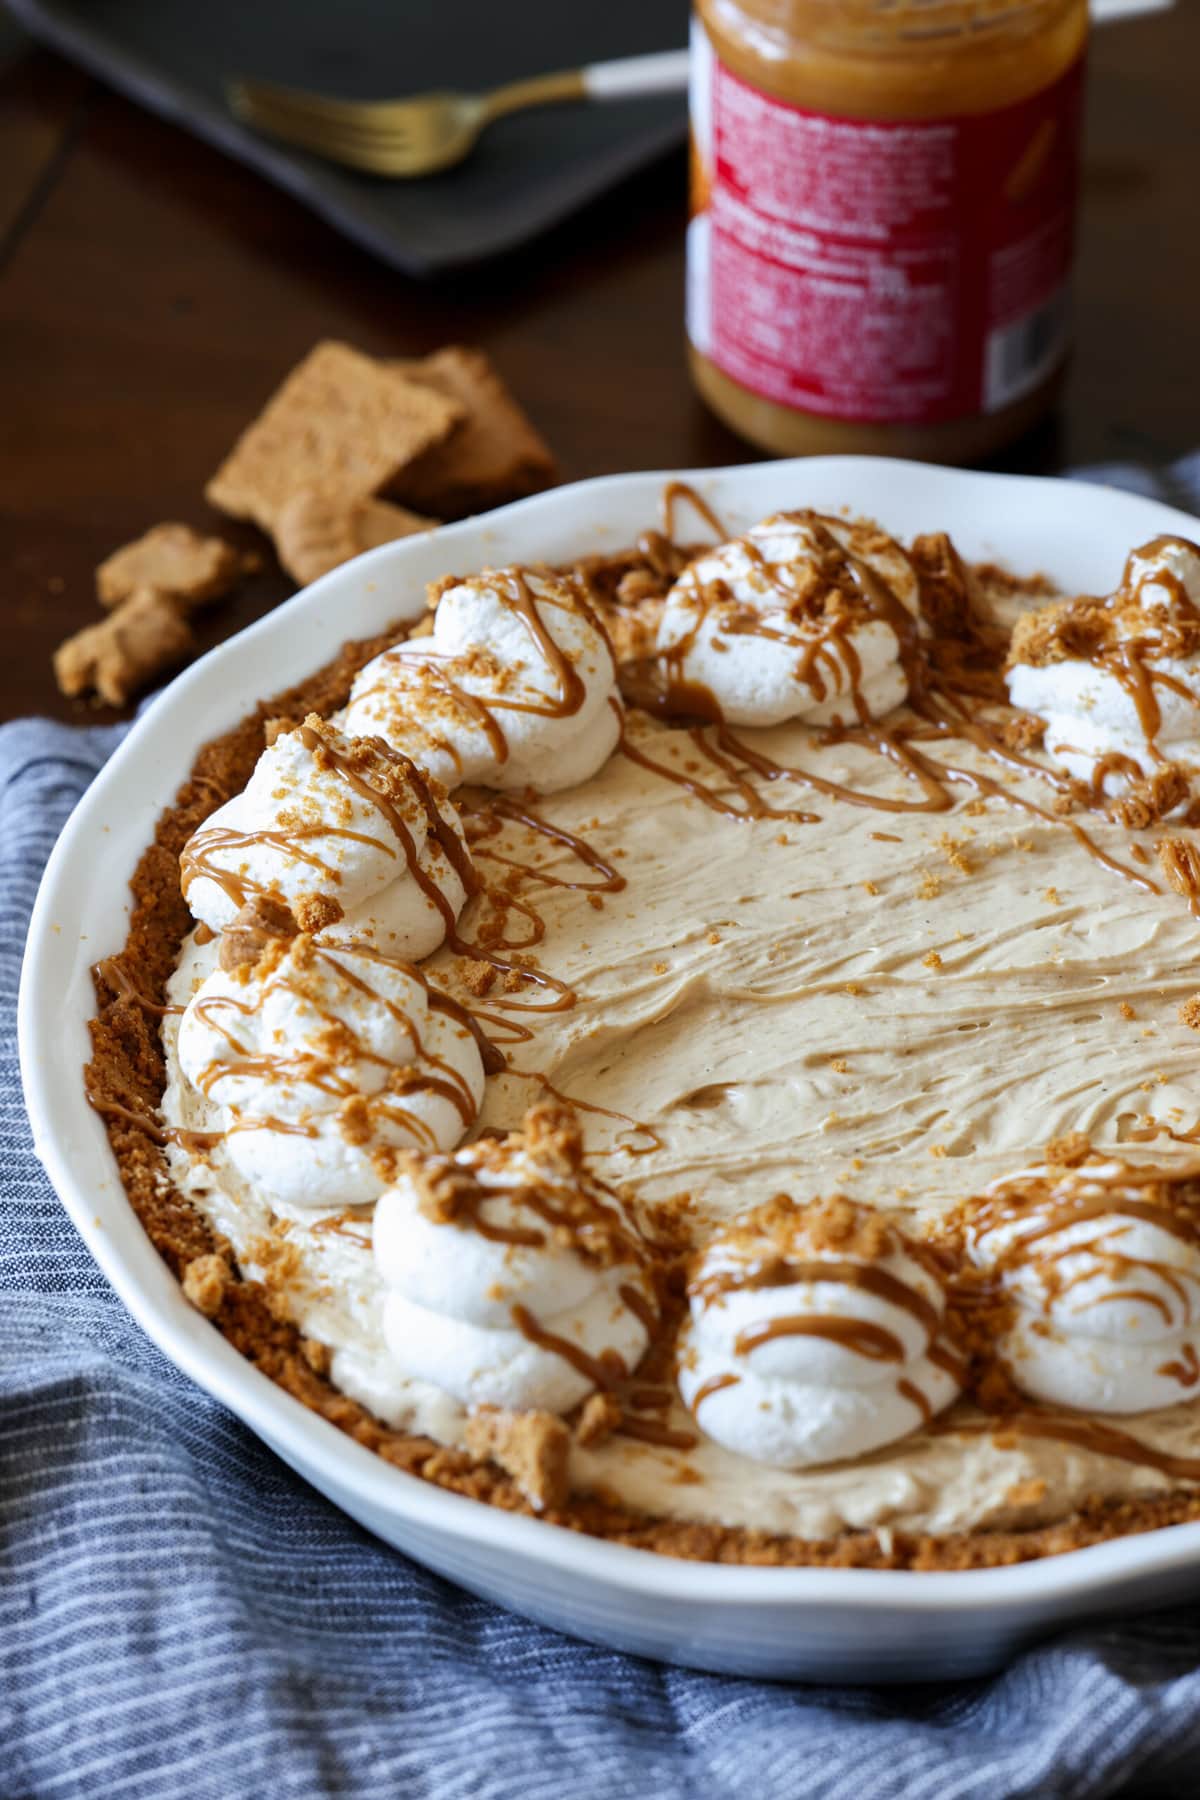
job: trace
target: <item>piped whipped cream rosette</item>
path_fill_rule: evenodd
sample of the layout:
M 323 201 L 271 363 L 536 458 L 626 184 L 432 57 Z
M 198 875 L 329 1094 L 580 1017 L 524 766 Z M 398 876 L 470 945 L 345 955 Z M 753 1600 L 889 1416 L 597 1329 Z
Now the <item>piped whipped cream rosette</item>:
M 1090 784 L 1097 798 L 1122 796 L 1133 785 L 1172 767 L 1183 771 L 1179 796 L 1187 798 L 1187 778 L 1200 770 L 1200 548 L 1183 538 L 1160 537 L 1132 552 L 1119 587 L 1112 596 L 1059 601 L 1021 617 L 1014 630 L 1006 677 L 1011 705 L 1045 719 L 1045 752 L 1068 773 Z
M 795 1470 L 864 1455 L 909 1434 L 947 1406 L 959 1393 L 954 1357 L 938 1341 L 945 1310 L 944 1290 L 926 1260 L 886 1219 L 843 1198 L 804 1207 L 781 1195 L 728 1227 L 709 1243 L 689 1282 L 689 1315 L 679 1342 L 678 1386 L 704 1434 L 734 1453 L 760 1463 Z
M 561 1107 L 532 1108 L 521 1132 L 469 1144 L 448 1158 L 411 1158 L 375 1209 L 375 1261 L 388 1291 L 383 1314 L 384 1335 L 393 1360 L 405 1376 L 431 1383 L 465 1404 L 564 1413 L 596 1389 L 611 1389 L 634 1370 L 646 1348 L 657 1317 L 643 1240 L 623 1201 L 587 1170 L 575 1118 Z
M 913 565 L 900 546 L 876 527 L 802 511 L 772 515 L 741 536 L 707 551 L 688 566 L 669 592 L 658 628 L 657 651 L 671 691 L 711 698 L 711 710 L 733 725 L 770 726 L 794 718 L 815 724 L 852 723 L 886 714 L 907 697 L 906 651 L 918 634 L 919 587 Z
M 295 1209 L 369 1204 L 388 1186 L 400 1151 L 447 1149 L 457 1143 L 479 1113 L 485 1072 L 478 1042 L 460 1008 L 428 987 L 414 968 L 399 961 L 298 935 L 277 903 L 259 901 L 247 907 L 223 939 L 220 964 L 201 984 L 179 1021 L 178 1056 L 182 1078 L 214 1107 L 227 1155 L 242 1179 L 273 1204 Z
M 181 860 L 183 894 L 194 917 L 214 931 L 225 927 L 249 899 L 267 896 L 285 903 L 305 928 L 322 931 L 327 940 L 371 945 L 389 954 L 419 960 L 440 946 L 477 883 L 458 815 L 437 782 L 381 739 L 354 738 L 314 715 L 297 729 L 283 733 L 264 751 L 245 790 L 217 809 L 186 845 Z
M 346 718 L 349 731 L 381 734 L 451 789 L 466 782 L 506 790 L 557 791 L 585 781 L 603 765 L 619 741 L 620 707 L 613 656 L 605 631 L 580 590 L 571 581 L 550 571 L 506 568 L 444 585 L 436 607 L 432 635 L 408 640 L 369 662 L 354 682 Z
M 1088 1412 L 1128 1414 L 1169 1406 L 1195 1395 L 1200 1378 L 1200 1181 L 1141 1171 L 1113 1160 L 1071 1168 L 1037 1167 L 991 1185 L 968 1209 L 968 1242 L 974 1263 L 995 1276 L 1013 1302 L 1012 1321 L 996 1345 L 1018 1386 L 1036 1399 Z

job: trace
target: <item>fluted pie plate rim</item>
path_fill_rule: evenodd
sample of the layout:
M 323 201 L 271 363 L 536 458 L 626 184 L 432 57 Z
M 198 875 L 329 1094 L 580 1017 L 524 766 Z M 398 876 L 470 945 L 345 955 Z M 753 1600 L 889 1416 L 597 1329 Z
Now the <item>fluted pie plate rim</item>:
M 869 514 L 898 535 L 946 528 L 970 559 L 1006 561 L 1021 573 L 1044 568 L 1079 592 L 1111 589 L 1131 545 L 1161 533 L 1196 534 L 1193 518 L 1146 497 L 1064 480 L 962 471 L 868 457 L 823 457 L 708 470 L 631 473 L 575 483 L 422 536 L 387 545 L 335 570 L 185 670 L 145 711 L 74 811 L 51 856 L 35 903 L 23 965 L 18 1024 L 22 1071 L 36 1149 L 70 1217 L 125 1305 L 154 1342 L 185 1373 L 237 1415 L 303 1477 L 375 1534 L 468 1589 L 572 1634 L 618 1648 L 724 1672 L 814 1679 L 917 1680 L 980 1672 L 999 1664 L 1024 1642 L 1089 1617 L 1180 1600 L 1200 1588 L 1200 1523 L 1178 1525 L 1007 1568 L 928 1572 L 759 1567 L 688 1562 L 587 1537 L 445 1491 L 392 1467 L 301 1405 L 247 1362 L 186 1300 L 131 1210 L 101 1121 L 86 1102 L 82 1079 L 95 1003 L 89 967 L 124 942 L 132 868 L 202 744 L 244 717 L 262 697 L 312 673 L 346 641 L 420 613 L 426 579 L 508 561 L 562 561 L 586 551 L 613 551 L 652 521 L 665 483 L 686 481 L 737 528 L 786 505 Z

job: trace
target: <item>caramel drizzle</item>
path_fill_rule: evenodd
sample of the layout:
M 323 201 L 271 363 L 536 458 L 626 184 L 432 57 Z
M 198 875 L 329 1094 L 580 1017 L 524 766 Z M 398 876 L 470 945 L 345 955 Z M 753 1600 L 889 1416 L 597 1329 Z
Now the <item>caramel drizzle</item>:
M 101 960 L 94 965 L 91 972 L 94 982 L 105 985 L 117 996 L 118 1000 L 132 1003 L 151 1015 L 162 1018 L 181 1015 L 185 1009 L 182 1005 L 156 1003 L 143 994 L 129 975 L 119 957 L 113 956 Z
M 699 710 L 700 717 L 720 721 L 721 710 L 714 694 L 683 677 L 683 666 L 713 605 L 722 606 L 719 629 L 724 635 L 748 635 L 796 647 L 795 674 L 819 704 L 844 685 L 848 686 L 857 718 L 866 724 L 871 717 L 861 690 L 861 664 L 851 636 L 864 619 L 889 624 L 897 640 L 901 662 L 910 681 L 920 662 L 916 622 L 889 587 L 867 563 L 840 544 L 828 519 L 808 509 L 781 515 L 810 532 L 821 579 L 829 593 L 840 593 L 849 603 L 849 610 L 795 621 L 795 630 L 768 624 L 755 606 L 737 607 L 723 581 L 701 584 L 693 568 L 685 570 L 678 585 L 689 588 L 696 615 L 693 627 L 661 656 L 666 679 L 663 706 L 668 714 Z M 793 603 L 801 597 L 791 578 L 790 564 L 771 561 L 759 543 L 745 535 L 736 544 L 788 617 Z
M 740 1375 L 732 1372 L 726 1372 L 711 1377 L 700 1386 L 693 1397 L 691 1409 L 694 1413 L 698 1411 L 702 1403 L 716 1393 L 739 1384 L 741 1380 Z
M 546 884 L 576 891 L 618 893 L 627 886 L 626 878 L 581 837 L 500 795 L 496 795 L 484 806 L 463 814 L 471 840 L 473 854 L 514 868 Z M 543 865 L 532 864 L 492 848 L 488 841 L 501 831 L 505 821 L 513 822 L 563 848 L 601 878 L 595 881 L 572 880 L 554 873 Z
M 842 547 L 821 515 L 801 512 L 787 515 L 809 526 L 826 582 L 852 591 L 860 616 L 822 621 L 822 630 L 803 643 L 796 673 L 819 701 L 829 692 L 822 668 L 849 682 L 858 728 L 834 727 L 824 741 L 856 740 L 895 763 L 904 775 L 922 788 L 923 799 L 912 801 L 858 791 L 806 771 L 776 763 L 737 738 L 723 721 L 719 703 L 710 690 L 682 678 L 682 666 L 702 623 L 709 596 L 697 585 L 698 615 L 691 632 L 664 654 L 665 686 L 638 699 L 644 709 L 671 719 L 699 719 L 717 727 L 713 739 L 699 725 L 688 728 L 692 744 L 723 779 L 720 784 L 705 782 L 633 745 L 623 728 L 620 749 L 628 758 L 682 787 L 714 811 L 737 818 L 780 818 L 792 823 L 814 823 L 813 815 L 769 809 L 748 780 L 751 773 L 768 780 L 791 779 L 848 804 L 891 812 L 948 811 L 955 805 L 949 787 L 962 784 L 1055 826 L 1065 826 L 1083 849 L 1104 867 L 1149 892 L 1160 892 L 1158 885 L 1103 851 L 1077 821 L 1050 812 L 985 775 L 940 762 L 913 747 L 917 735 L 964 738 L 983 754 L 1067 794 L 1073 789 L 1069 778 L 1006 746 L 984 721 L 968 712 L 949 692 L 942 692 L 940 705 L 931 691 L 932 676 L 914 618 L 870 566 Z M 848 635 L 864 615 L 888 624 L 896 637 L 912 710 L 920 722 L 916 727 L 884 729 L 871 719 L 860 685 L 861 667 Z M 742 548 L 783 605 L 795 596 L 785 565 L 772 564 L 752 540 L 741 539 Z M 792 640 L 748 610 L 721 624 L 721 630 Z
M 648 1443 L 658 1447 L 685 1450 L 695 1449 L 698 1440 L 694 1433 L 672 1427 L 657 1419 L 636 1417 L 624 1413 L 621 1423 L 616 1429 L 616 1434 Z
M 578 1111 L 619 1121 L 630 1128 L 631 1134 L 648 1137 L 649 1142 L 640 1148 L 628 1143 L 617 1143 L 612 1151 L 593 1151 L 593 1155 L 609 1155 L 621 1151 L 632 1156 L 649 1154 L 663 1147 L 663 1140 L 656 1128 L 618 1110 L 584 1100 L 559 1088 L 541 1071 L 509 1068 L 505 1071 L 512 1077 L 532 1081 L 553 1098 Z
M 305 864 L 337 883 L 341 873 L 309 846 L 314 841 L 335 839 L 370 844 L 395 858 L 393 845 L 371 834 L 321 822 L 284 829 L 240 831 L 227 827 L 207 828 L 196 833 L 181 855 L 181 888 L 185 899 L 193 881 L 202 875 L 218 885 L 236 908 L 273 891 L 272 886 L 218 865 L 214 858 L 263 844 Z M 320 752 L 343 781 L 382 816 L 399 845 L 410 876 L 442 917 L 449 932 L 456 923 L 456 911 L 434 876 L 421 865 L 415 835 L 392 797 L 369 781 L 335 743 L 305 724 L 297 732 L 303 745 L 315 758 Z M 425 816 L 428 836 L 439 846 L 469 897 L 479 890 L 479 879 L 466 847 L 439 810 L 425 775 L 413 761 L 378 737 L 366 740 L 379 759 L 400 774 Z
M 449 670 L 456 658 L 430 650 L 409 649 L 393 652 L 387 661 L 414 666 L 441 687 L 455 709 L 483 731 L 493 754 L 501 765 L 509 759 L 509 743 L 496 712 L 512 712 L 558 719 L 570 718 L 580 710 L 586 697 L 586 684 L 568 655 L 560 647 L 544 621 L 536 596 L 523 569 L 511 568 L 486 573 L 487 584 L 503 606 L 516 616 L 549 674 L 555 690 L 552 694 L 494 691 L 485 699 L 464 689 Z M 605 626 L 591 607 L 583 583 L 571 581 L 572 599 L 588 622 L 608 644 Z M 377 694 L 387 697 L 392 690 L 384 680 L 357 697 L 361 700 Z M 461 761 L 445 738 L 432 736 L 438 747 L 452 754 L 461 771 Z M 552 594 L 541 597 L 540 604 L 565 608 L 565 603 Z
M 896 1392 L 915 1406 L 921 1415 L 923 1424 L 928 1426 L 934 1417 L 933 1408 L 927 1396 L 918 1385 L 901 1377 L 896 1384 Z
M 781 1316 L 744 1329 L 733 1341 L 736 1354 L 745 1355 L 766 1343 L 783 1337 L 798 1336 L 818 1337 L 835 1343 L 866 1359 L 874 1361 L 901 1362 L 905 1360 L 905 1347 L 894 1333 L 869 1321 L 846 1319 L 817 1314 Z
M 417 1143 L 436 1150 L 436 1134 L 426 1122 L 392 1102 L 414 1092 L 440 1096 L 456 1109 L 465 1130 L 478 1114 L 469 1084 L 448 1060 L 430 1051 L 409 1012 L 346 964 L 347 957 L 358 957 L 400 971 L 423 987 L 430 1009 L 449 1017 L 472 1033 L 486 1068 L 494 1073 L 504 1062 L 462 1006 L 432 986 L 419 968 L 366 946 L 316 947 L 313 954 L 341 980 L 392 1015 L 410 1038 L 416 1060 L 428 1066 L 406 1075 L 390 1059 L 370 1049 L 336 1011 L 320 1006 L 302 986 L 275 973 L 269 981 L 311 1007 L 339 1038 L 350 1040 L 343 1060 L 373 1064 L 389 1071 L 389 1084 L 382 1092 L 364 1097 L 372 1114 L 409 1132 Z M 217 994 L 196 1003 L 197 1015 L 227 1042 L 233 1058 L 215 1058 L 201 1073 L 196 1085 L 208 1096 L 219 1080 L 250 1077 L 273 1085 L 306 1084 L 338 1101 L 358 1096 L 359 1088 L 350 1076 L 340 1072 L 325 1053 L 297 1049 L 287 1054 L 250 1051 L 225 1021 L 227 1015 L 253 1016 L 257 1006 L 234 996 Z M 312 1137 L 319 1135 L 314 1125 L 239 1115 L 236 1108 L 232 1132 L 265 1129 Z
M 919 801 L 856 790 L 805 769 L 779 763 L 745 743 L 727 725 L 717 724 L 711 739 L 703 727 L 688 727 L 689 740 L 726 782 L 719 788 L 655 758 L 633 744 L 624 728 L 619 748 L 629 759 L 685 789 L 713 811 L 738 819 L 774 818 L 798 824 L 815 822 L 819 815 L 768 807 L 748 780 L 752 773 L 770 782 L 782 779 L 799 783 L 849 805 L 890 813 L 947 812 L 955 806 L 950 786 L 965 786 L 1058 828 L 1066 828 L 1085 851 L 1101 865 L 1145 891 L 1160 893 L 1157 883 L 1105 852 L 1075 819 L 1059 816 L 985 774 L 938 761 L 926 751 L 918 751 L 908 731 L 871 724 L 824 733 L 826 743 L 858 742 L 895 763 L 902 774 L 921 788 Z M 915 710 L 932 726 L 935 736 L 962 736 L 988 755 L 1062 788 L 1067 780 L 1005 746 L 979 720 L 947 717 L 928 704 L 918 702 Z M 740 806 L 727 798 L 730 788 L 739 796 Z
M 805 1283 L 829 1282 L 860 1289 L 911 1314 L 932 1338 L 940 1323 L 938 1311 L 924 1295 L 887 1270 L 859 1262 L 816 1258 L 796 1261 L 772 1256 L 747 1270 L 731 1268 L 718 1270 L 690 1286 L 689 1293 L 707 1307 L 728 1293 L 780 1288 Z
M 1193 1387 L 1200 1379 L 1200 1359 L 1193 1344 L 1189 1342 L 1184 1345 L 1179 1359 L 1167 1362 L 1160 1366 L 1155 1372 L 1176 1380 L 1180 1386 L 1187 1388 Z
M 520 967 L 488 948 L 469 942 L 459 935 L 456 909 L 432 872 L 421 864 L 417 843 L 409 824 L 392 798 L 366 779 L 354 763 L 322 735 L 306 725 L 298 728 L 302 743 L 313 754 L 322 751 L 331 767 L 360 797 L 376 808 L 398 841 L 410 876 L 442 918 L 446 944 L 454 953 L 485 961 L 501 973 L 512 974 L 556 996 L 549 1004 L 499 998 L 493 1003 L 503 1011 L 549 1012 L 567 1010 L 576 1003 L 576 994 L 564 983 L 536 966 Z M 202 874 L 215 881 L 238 908 L 251 896 L 271 893 L 271 887 L 234 874 L 213 862 L 218 851 L 243 849 L 257 843 L 267 843 L 306 862 L 336 881 L 339 873 L 302 844 L 311 837 L 340 837 L 369 843 L 396 854 L 383 839 L 323 824 L 282 831 L 235 832 L 223 827 L 196 834 L 181 856 L 182 888 L 185 898 L 192 881 Z M 379 737 L 366 740 L 381 760 L 398 770 L 426 816 L 427 838 L 437 842 L 469 899 L 481 890 L 481 882 L 465 844 L 441 813 L 426 776 L 416 763 Z
M 314 1235 L 334 1235 L 345 1239 L 368 1251 L 372 1249 L 371 1208 L 361 1213 L 354 1210 L 316 1219 L 309 1228 Z
M 501 723 L 484 700 L 461 686 L 454 678 L 446 665 L 451 659 L 427 649 L 414 652 L 412 639 L 407 646 L 387 653 L 383 660 L 383 667 L 414 668 L 449 700 L 450 708 L 482 731 L 497 762 L 502 765 L 509 759 L 509 744 Z M 435 748 L 450 756 L 461 774 L 462 760 L 450 741 L 421 721 L 421 728 Z M 379 696 L 388 701 L 394 698 L 392 683 L 384 678 L 356 696 L 356 704 Z
M 629 1372 L 622 1357 L 615 1349 L 607 1348 L 594 1358 L 578 1344 L 546 1330 L 523 1305 L 514 1305 L 510 1311 L 513 1324 L 522 1336 L 539 1348 L 561 1357 L 596 1388 L 608 1392 L 614 1391 L 628 1376 Z
M 706 1307 L 730 1292 L 754 1291 L 827 1281 L 862 1290 L 910 1314 L 932 1339 L 940 1324 L 939 1312 L 927 1297 L 887 1270 L 868 1264 L 849 1261 L 816 1259 L 796 1261 L 774 1256 L 749 1269 L 722 1269 L 692 1285 L 688 1291 Z M 738 1334 L 733 1345 L 738 1355 L 747 1355 L 766 1343 L 787 1336 L 818 1337 L 835 1343 L 870 1361 L 905 1362 L 907 1350 L 895 1333 L 871 1321 L 806 1313 L 776 1317 L 747 1327 Z
M 1200 1244 L 1194 1225 L 1166 1207 L 1147 1201 L 1124 1198 L 1120 1192 L 1060 1197 L 1052 1189 L 1026 1186 L 983 1202 L 976 1214 L 976 1231 L 980 1236 L 1027 1217 L 1035 1207 L 1038 1225 L 1016 1237 L 995 1259 L 996 1272 L 1002 1275 L 1027 1267 L 1056 1273 L 1043 1304 L 1044 1310 L 1075 1287 L 1094 1278 L 1097 1270 L 1086 1263 L 1088 1255 L 1105 1263 L 1118 1275 L 1126 1269 L 1151 1271 L 1176 1296 L 1183 1313 L 1182 1324 L 1191 1322 L 1196 1279 L 1158 1259 L 1127 1255 L 1118 1241 L 1130 1227 L 1121 1220 L 1141 1220 L 1192 1246 Z M 1169 1327 L 1177 1323 L 1163 1297 L 1141 1288 L 1126 1286 L 1102 1297 L 1102 1303 L 1137 1300 L 1154 1306 Z M 1048 1241 L 1075 1225 L 1103 1220 L 1107 1227 L 1091 1237 L 1048 1249 Z M 1076 1257 L 1085 1258 L 1083 1267 L 1067 1278 L 1057 1273 L 1057 1266 Z M 1118 1188 L 1123 1177 L 1095 1178 L 1106 1188 Z
M 1152 631 L 1097 648 L 1088 660 L 1117 681 L 1133 704 L 1152 759 L 1160 763 L 1166 760 L 1156 741 L 1163 721 L 1156 686 L 1180 696 L 1196 707 L 1200 700 L 1180 679 L 1150 666 L 1145 657 L 1171 652 L 1170 645 Z M 1183 582 L 1171 572 L 1146 570 L 1135 582 L 1132 577 L 1133 556 L 1127 561 L 1120 592 L 1136 605 L 1141 603 L 1143 590 L 1148 584 L 1167 588 L 1174 607 L 1193 625 L 1200 624 L 1200 611 L 1191 599 Z M 1196 548 L 1180 538 L 1160 536 L 1141 548 L 1142 556 L 1173 547 Z M 1143 772 L 1135 762 L 1136 780 Z
M 978 1436 L 1012 1431 L 1031 1437 L 1063 1442 L 1093 1453 L 1154 1469 L 1172 1479 L 1200 1482 L 1200 1458 L 1185 1457 L 1158 1450 L 1130 1434 L 1099 1420 L 1064 1418 L 1054 1414 L 1027 1410 L 986 1419 L 962 1421 L 937 1421 L 931 1428 L 941 1435 Z
M 665 484 L 660 499 L 660 509 L 663 533 L 668 544 L 674 547 L 677 541 L 676 518 L 677 507 L 681 503 L 689 505 L 712 531 L 719 542 L 727 540 L 729 536 L 726 526 L 712 508 L 690 484 L 676 479 Z
M 212 1148 L 222 1141 L 223 1134 L 219 1132 L 193 1131 L 180 1127 L 168 1127 L 145 1112 L 112 1099 L 104 1098 L 88 1090 L 87 1097 L 90 1105 L 100 1116 L 129 1124 L 143 1132 L 159 1148 L 172 1144 L 183 1148 L 190 1154 L 199 1154 Z

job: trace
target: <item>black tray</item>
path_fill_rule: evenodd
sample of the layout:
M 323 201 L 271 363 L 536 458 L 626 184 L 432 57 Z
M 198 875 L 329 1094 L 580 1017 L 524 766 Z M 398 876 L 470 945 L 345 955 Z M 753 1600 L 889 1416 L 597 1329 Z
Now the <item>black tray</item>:
M 681 140 L 686 130 L 686 97 L 667 95 L 599 104 L 586 102 L 528 112 L 495 124 L 470 159 L 457 169 L 413 182 L 393 182 L 335 167 L 253 133 L 229 114 L 221 87 L 225 77 L 242 75 L 353 98 L 388 98 L 444 86 L 478 91 L 517 78 L 613 57 L 680 47 L 687 40 L 687 0 L 403 0 L 87 0 L 8 0 L 11 9 L 30 32 L 136 100 L 260 171 L 363 246 L 408 274 L 431 275 L 520 245 Z

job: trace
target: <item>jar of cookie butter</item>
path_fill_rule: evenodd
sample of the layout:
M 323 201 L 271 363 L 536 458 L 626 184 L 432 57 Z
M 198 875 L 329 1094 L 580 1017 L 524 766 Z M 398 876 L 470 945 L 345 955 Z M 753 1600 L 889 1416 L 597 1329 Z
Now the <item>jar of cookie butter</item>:
M 751 442 L 776 453 L 867 452 L 962 463 L 987 455 L 1029 428 L 1053 403 L 1070 340 L 1070 287 L 1088 15 L 1087 0 L 697 0 L 692 51 L 692 201 L 688 245 L 688 332 L 694 381 L 715 412 Z

